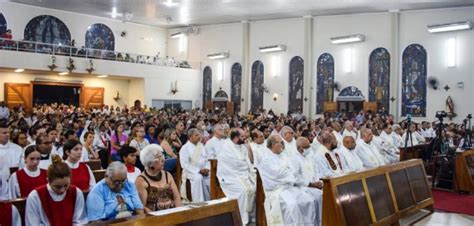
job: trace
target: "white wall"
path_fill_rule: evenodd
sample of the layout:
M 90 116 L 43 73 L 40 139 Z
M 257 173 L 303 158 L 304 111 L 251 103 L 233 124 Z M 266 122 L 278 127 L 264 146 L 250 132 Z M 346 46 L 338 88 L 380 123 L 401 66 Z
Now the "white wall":
M 12 29 L 13 40 L 23 40 L 24 30 L 28 22 L 36 16 L 45 15 L 55 16 L 65 23 L 71 34 L 71 38 L 75 39 L 78 47 L 85 45 L 85 36 L 88 26 L 97 23 L 102 23 L 106 25 L 113 31 L 115 38 L 115 51 L 147 55 L 156 55 L 159 51 L 162 55 L 166 55 L 166 50 L 167 30 L 160 28 L 130 23 L 122 23 L 121 21 L 68 12 L 38 7 L 21 4 L 4 2 L 0 2 L 0 11 L 6 17 L 8 28 Z M 119 35 L 122 31 L 126 31 L 127 35 L 124 39 Z M 142 39 L 146 37 L 152 38 L 152 41 L 146 41 Z
M 474 23 L 474 7 L 457 8 L 399 12 L 399 33 L 396 35 L 393 23 L 393 13 L 381 13 L 359 14 L 328 16 L 316 16 L 313 20 L 313 67 L 311 71 L 311 76 L 316 76 L 316 61 L 321 54 L 327 52 L 334 56 L 335 64 L 335 80 L 341 84 L 341 88 L 349 86 L 357 86 L 368 100 L 368 63 L 370 54 L 375 48 L 382 47 L 386 48 L 391 56 L 391 61 L 400 63 L 400 74 L 390 77 L 391 83 L 401 80 L 401 59 L 404 48 L 413 43 L 418 43 L 424 46 L 428 52 L 428 76 L 433 76 L 439 78 L 442 88 L 447 84 L 452 88 L 447 92 L 442 89 L 435 91 L 428 87 L 427 118 L 418 118 L 414 120 L 434 119 L 435 111 L 445 109 L 446 96 L 451 95 L 456 106 L 455 110 L 459 116 L 453 120 L 460 122 L 469 113 L 474 112 L 474 104 L 463 104 L 466 98 L 473 95 L 474 55 L 474 30 L 438 34 L 430 34 L 425 27 L 429 24 L 438 24 L 469 20 Z M 286 113 L 288 108 L 288 65 L 291 58 L 295 56 L 302 56 L 307 66 L 308 59 L 304 59 L 304 18 L 260 21 L 250 21 L 250 66 L 256 60 L 262 60 L 265 67 L 265 84 L 270 88 L 270 93 L 264 95 L 264 109 L 272 109 L 278 113 Z M 226 75 L 223 84 L 216 81 L 215 63 L 207 61 L 205 54 L 229 50 L 231 58 L 224 61 L 229 63 L 242 59 L 242 24 L 238 23 L 229 24 L 201 26 L 199 34 L 190 36 L 188 40 L 188 53 L 178 55 L 176 41 L 168 38 L 168 52 L 170 56 L 182 57 L 189 60 L 206 62 L 202 66 L 210 65 L 213 70 L 213 94 L 221 86 L 229 92 L 230 80 Z M 288 49 L 284 52 L 276 53 L 280 58 L 279 77 L 271 77 L 271 54 L 263 54 L 257 51 L 258 47 L 273 44 L 285 44 Z M 457 66 L 453 68 L 447 68 L 445 58 L 446 54 L 445 43 L 448 37 L 457 37 Z M 360 43 L 336 45 L 330 43 L 330 38 L 351 34 L 362 34 L 366 37 L 365 41 Z M 353 49 L 352 73 L 348 74 L 343 71 L 344 61 L 342 52 L 349 47 Z M 395 97 L 400 108 L 401 90 L 392 84 L 389 97 Z M 313 110 L 316 103 L 316 78 L 312 85 Z M 457 88 L 456 83 L 464 81 L 464 89 Z M 278 93 L 280 98 L 276 101 L 272 100 L 273 93 Z M 243 76 L 250 76 L 250 72 L 243 71 Z M 170 30 L 170 35 L 181 30 Z M 230 69 L 226 66 L 225 73 L 230 73 Z M 398 43 L 398 49 L 394 49 L 394 43 Z M 393 56 L 398 54 L 399 58 L 395 60 Z
M 438 91 L 428 87 L 427 94 L 427 119 L 433 119 L 436 111 L 442 110 L 446 110 L 446 106 L 445 102 L 447 97 L 451 96 L 455 105 L 455 111 L 458 115 L 453 121 L 461 122 L 468 114 L 474 112 L 474 105 L 469 101 L 474 93 L 474 30 L 430 34 L 425 27 L 429 24 L 442 24 L 469 20 L 474 23 L 474 7 L 467 7 L 465 8 L 460 8 L 407 12 L 401 13 L 400 20 L 400 57 L 407 46 L 414 43 L 421 44 L 426 49 L 428 56 L 427 77 L 436 77 L 440 83 Z M 457 43 L 456 50 L 456 67 L 451 68 L 447 66 L 447 62 L 446 58 L 447 54 L 446 41 L 452 37 L 456 38 Z M 464 82 L 464 88 L 457 88 L 457 82 Z M 442 88 L 447 85 L 452 88 L 447 92 Z
M 123 106 L 124 104 L 128 104 L 133 103 L 134 99 L 131 99 L 129 93 L 129 79 L 98 78 L 90 76 L 62 76 L 50 75 L 39 73 L 38 74 L 28 73 L 0 72 L 0 84 L 9 83 L 29 83 L 36 79 L 40 79 L 53 81 L 60 82 L 77 81 L 81 81 L 85 87 L 104 87 L 104 104 L 109 105 L 118 105 Z M 3 84 L 0 88 L 0 99 L 4 100 L 4 87 Z M 116 101 L 112 98 L 115 97 L 118 90 L 121 98 L 119 101 Z

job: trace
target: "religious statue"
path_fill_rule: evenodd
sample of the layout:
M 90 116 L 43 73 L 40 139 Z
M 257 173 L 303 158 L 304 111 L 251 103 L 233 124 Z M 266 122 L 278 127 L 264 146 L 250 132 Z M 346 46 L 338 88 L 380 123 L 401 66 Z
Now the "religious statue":
M 451 97 L 452 96 L 448 96 L 446 100 L 446 111 L 450 120 L 457 115 L 454 111 L 454 103 Z

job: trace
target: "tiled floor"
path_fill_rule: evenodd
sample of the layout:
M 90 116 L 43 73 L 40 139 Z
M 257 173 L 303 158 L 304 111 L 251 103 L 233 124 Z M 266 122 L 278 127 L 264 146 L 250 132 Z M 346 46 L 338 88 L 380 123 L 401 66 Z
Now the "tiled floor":
M 466 214 L 460 214 L 441 212 L 435 212 L 414 224 L 416 226 L 474 226 L 474 216 L 464 215 Z M 419 212 L 413 215 L 408 218 L 403 219 L 400 223 L 400 225 L 412 225 L 411 223 L 424 216 L 427 212 Z

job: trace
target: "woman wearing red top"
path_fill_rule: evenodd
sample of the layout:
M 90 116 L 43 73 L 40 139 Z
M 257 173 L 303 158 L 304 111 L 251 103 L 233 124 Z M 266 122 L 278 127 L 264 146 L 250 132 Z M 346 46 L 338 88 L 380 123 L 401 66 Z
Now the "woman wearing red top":
M 41 155 L 39 151 L 36 150 L 36 144 L 31 146 L 27 147 L 24 153 L 25 166 L 26 167 L 12 174 L 9 180 L 10 192 L 10 198 L 13 199 L 24 197 L 27 197 L 31 191 L 38 187 L 47 183 L 47 171 L 38 167 Z
M 68 165 L 62 162 L 59 156 L 55 155 L 52 158 L 52 164 L 48 167 L 47 178 L 49 183 L 37 188 L 30 193 L 27 199 L 26 206 L 25 221 L 25 225 L 30 226 L 44 225 L 59 226 L 69 226 L 88 223 L 85 211 L 83 192 L 82 194 L 81 190 L 72 185 L 70 186 L 71 171 L 68 166 Z
M 87 191 L 91 190 L 96 183 L 95 178 L 91 170 L 88 165 L 82 162 L 79 162 L 81 158 L 82 152 L 83 152 L 81 143 L 75 139 L 68 139 L 63 146 L 64 154 L 63 158 L 67 160 L 65 162 L 71 169 L 71 184 L 74 185 L 83 191 Z

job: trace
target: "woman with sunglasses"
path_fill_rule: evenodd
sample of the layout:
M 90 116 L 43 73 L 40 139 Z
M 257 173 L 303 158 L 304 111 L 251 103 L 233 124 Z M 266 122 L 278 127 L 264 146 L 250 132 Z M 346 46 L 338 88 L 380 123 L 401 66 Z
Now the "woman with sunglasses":
M 27 147 L 24 153 L 24 160 L 26 166 L 22 169 L 12 174 L 9 180 L 10 190 L 10 198 L 13 199 L 24 197 L 27 197 L 31 191 L 40 186 L 47 184 L 47 171 L 39 168 L 39 165 L 41 153 L 36 150 L 36 145 L 32 145 Z
M 85 210 L 84 199 L 83 194 L 81 190 L 70 184 L 71 180 L 71 171 L 67 164 L 61 161 L 60 157 L 55 154 L 52 158 L 52 164 L 48 167 L 47 176 L 48 184 L 39 187 L 33 190 L 28 196 L 26 204 L 25 223 L 27 226 L 48 225 L 54 226 L 71 225 L 84 224 L 88 222 Z

